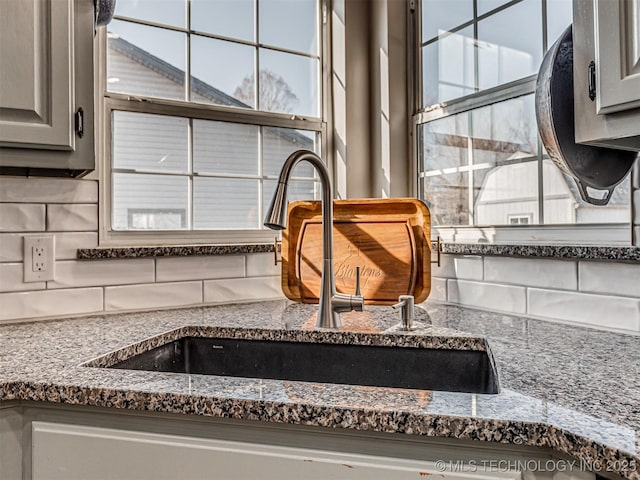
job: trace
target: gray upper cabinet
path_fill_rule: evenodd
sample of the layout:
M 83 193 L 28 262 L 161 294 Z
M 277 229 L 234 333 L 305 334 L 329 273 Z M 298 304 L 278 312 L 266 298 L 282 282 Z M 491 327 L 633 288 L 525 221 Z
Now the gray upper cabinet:
M 72 150 L 75 146 L 70 112 L 73 108 L 72 90 L 73 82 L 72 57 L 73 27 L 72 23 L 73 16 L 71 0 L 55 0 L 53 9 L 51 0 L 34 1 L 12 1 L 0 3 L 0 16 L 2 41 L 0 45 L 0 63 L 3 67 L 0 73 L 0 140 L 4 146 L 16 146 Z M 3 68 L 8 64 L 12 68 Z
M 640 0 L 574 0 L 574 77 L 576 142 L 640 151 Z M 589 95 L 590 87 L 595 87 L 595 96 L 592 100 Z
M 596 2 L 597 13 L 595 17 L 596 45 L 596 63 L 599 67 L 596 77 L 596 87 L 600 94 L 596 96 L 597 114 L 604 114 L 627 110 L 640 107 L 640 0 L 600 0 Z
M 93 124 L 93 0 L 12 0 L 0 2 L 0 172 L 12 174 L 35 174 L 79 176 L 93 169 L 95 164 Z M 83 136 L 79 135 L 76 128 L 76 112 L 82 108 Z

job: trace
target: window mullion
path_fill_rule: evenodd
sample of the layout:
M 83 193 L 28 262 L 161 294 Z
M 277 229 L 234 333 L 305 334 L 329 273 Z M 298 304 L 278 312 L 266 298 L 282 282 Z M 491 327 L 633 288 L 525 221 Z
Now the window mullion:
M 161 99 L 140 97 L 128 95 L 110 93 L 106 98 L 110 99 L 114 110 L 118 110 L 193 118 L 207 120 L 222 121 L 254 125 L 261 125 L 274 127 L 321 131 L 323 121 L 319 118 L 294 116 L 293 115 L 258 111 L 233 107 L 218 106 Z
M 188 128 L 188 141 L 187 143 L 188 149 L 187 153 L 188 157 L 188 198 L 188 223 L 187 228 L 192 231 L 194 223 L 194 182 L 193 149 L 193 119 L 189 119 Z
M 543 226 L 545 222 L 544 194 L 545 196 L 544 187 L 544 161 L 542 152 L 543 148 L 541 140 L 539 135 L 537 140 L 538 146 L 538 212 L 539 218 L 538 223 Z
M 478 5 L 477 7 L 478 0 L 473 0 L 473 36 L 474 42 L 473 46 L 474 68 L 474 91 L 476 92 L 480 91 L 479 72 L 479 62 L 478 39 L 478 30 L 479 32 L 478 23 Z
M 258 195 L 258 205 L 259 219 L 264 218 L 265 212 L 265 206 L 263 205 L 264 187 L 264 182 L 265 178 L 264 173 L 264 161 L 263 157 L 264 153 L 264 128 L 260 127 L 258 130 L 258 174 L 259 178 Z M 261 228 L 262 226 L 260 223 L 259 225 Z
M 184 84 L 185 88 L 185 98 L 187 102 L 191 102 L 191 1 L 187 0 L 186 5 L 186 19 L 187 23 L 186 44 L 185 76 Z
M 259 14 L 259 0 L 255 0 L 255 16 L 254 14 L 255 21 L 254 30 L 256 46 L 255 47 L 255 56 L 254 60 L 255 64 L 254 87 L 255 88 L 254 95 L 255 109 L 258 110 L 260 109 L 259 100 L 260 102 L 260 51 Z
M 469 168 L 468 174 L 468 207 L 469 225 L 475 225 L 476 221 L 474 213 L 474 172 L 472 168 Z M 472 113 L 469 111 L 468 115 L 467 155 L 467 162 L 470 167 L 473 165 L 473 124 Z

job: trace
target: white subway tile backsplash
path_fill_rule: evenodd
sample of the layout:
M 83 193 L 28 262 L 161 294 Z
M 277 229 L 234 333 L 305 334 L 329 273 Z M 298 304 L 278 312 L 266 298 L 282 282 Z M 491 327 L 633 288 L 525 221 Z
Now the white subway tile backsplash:
M 103 305 L 103 288 L 79 288 L 63 290 L 45 290 L 28 292 L 0 293 L 0 320 L 10 320 L 94 313 L 102 311 Z
M 640 226 L 636 226 L 635 228 L 634 226 L 634 242 L 633 244 L 640 247 Z
M 125 284 L 150 283 L 154 281 L 154 258 L 142 258 L 140 259 L 122 259 L 67 261 L 56 261 L 55 279 L 47 284 L 49 289 L 88 286 L 125 285 Z
M 492 256 L 486 256 L 484 260 L 484 267 L 485 281 L 489 282 L 538 287 L 545 287 L 572 290 L 577 290 L 577 262 L 565 260 L 541 259 L 528 259 Z
M 97 205 L 89 204 L 51 204 L 47 206 L 47 231 L 96 231 L 98 228 L 98 209 Z
M 69 260 L 77 258 L 77 250 L 81 248 L 96 248 L 98 245 L 98 234 L 95 232 L 67 232 L 63 233 L 55 233 L 55 255 L 57 260 Z
M 255 254 L 246 254 L 246 276 L 248 277 L 271 276 L 280 275 L 281 271 L 281 264 L 274 265 L 274 253 L 255 253 Z
M 77 259 L 77 249 L 82 248 L 95 248 L 98 243 L 98 234 L 94 232 L 49 232 L 55 236 L 55 256 L 57 260 Z M 8 233 L 6 234 L 0 234 L 0 262 L 18 262 L 23 260 L 23 237 L 31 235 L 42 235 L 40 234 Z
M 640 264 L 629 264 L 609 262 L 580 262 L 579 269 L 580 287 L 580 291 L 598 293 L 606 293 L 618 296 L 626 296 L 640 298 Z
M 16 232 L 41 231 L 45 231 L 45 205 L 41 204 L 28 204 L 6 203 L 0 205 L 0 216 L 1 222 L 0 227 L 0 231 L 5 232 Z
M 7 233 L 5 234 L 0 234 L 0 262 L 21 262 L 23 258 L 23 234 L 19 233 Z
M 268 276 L 266 277 L 257 277 L 221 280 L 212 280 L 204 282 L 204 302 L 209 303 L 218 303 L 238 301 L 261 300 L 280 299 L 284 298 L 281 288 L 280 277 Z
M 43 203 L 98 203 L 98 181 L 56 178 L 42 178 L 8 177 L 2 176 L 0 180 L 0 202 Z
M 245 259 L 244 255 L 220 255 L 218 256 L 167 257 L 160 257 L 156 259 L 156 281 L 160 282 L 205 279 L 232 278 L 245 276 Z
M 528 289 L 528 313 L 535 316 L 569 321 L 612 328 L 631 330 L 636 331 L 640 330 L 640 299 L 572 292 L 537 289 Z
M 483 280 L 483 262 L 481 256 L 467 256 L 445 255 L 441 255 L 441 264 L 439 268 L 436 264 L 432 264 L 431 276 L 450 278 L 455 278 L 471 280 Z
M 453 303 L 483 308 L 492 310 L 517 313 L 526 313 L 526 291 L 525 287 L 494 284 L 449 279 L 447 285 L 448 300 Z
M 92 248 L 98 246 L 98 181 L 92 180 L 1 176 L 0 181 L 0 293 L 0 320 L 46 317 L 119 310 L 149 309 L 192 305 L 283 298 L 280 282 L 281 265 L 274 265 L 272 253 L 220 256 L 171 257 L 76 261 L 77 248 Z M 640 330 L 640 265 L 603 262 L 495 257 L 468 255 L 443 255 L 441 267 L 432 264 L 431 299 L 487 309 L 584 323 L 603 327 Z M 55 235 L 56 277 L 52 282 L 23 283 L 23 237 L 47 231 Z M 635 211 L 632 230 L 636 244 L 640 246 L 640 171 L 639 165 L 634 168 L 632 184 L 635 189 L 632 194 Z
M 430 293 L 428 299 L 437 301 L 446 302 L 447 300 L 447 279 L 439 278 L 431 277 L 431 288 Z
M 193 281 L 191 282 L 179 282 L 155 284 L 148 284 L 125 286 L 105 287 L 105 310 L 109 311 L 118 310 L 126 310 L 149 309 L 168 307 L 193 305 L 202 303 L 202 282 Z
M 46 287 L 46 282 L 34 282 L 24 283 L 24 268 L 23 263 L 0 263 L 0 292 L 20 291 L 31 290 L 40 290 Z

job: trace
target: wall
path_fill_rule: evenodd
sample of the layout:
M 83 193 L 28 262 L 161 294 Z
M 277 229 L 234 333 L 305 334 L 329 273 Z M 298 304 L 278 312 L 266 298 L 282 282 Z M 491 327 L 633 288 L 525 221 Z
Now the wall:
M 229 302 L 281 298 L 279 267 L 273 266 L 273 254 L 262 254 L 98 260 L 75 260 L 77 248 L 97 248 L 98 238 L 98 181 L 45 178 L 23 178 L 2 176 L 0 180 L 0 321 L 56 316 L 220 303 Z M 45 234 L 55 234 L 56 281 L 23 283 L 23 236 Z
M 413 182 L 409 137 L 408 95 L 407 52 L 408 15 L 406 3 L 393 0 L 333 0 L 332 5 L 332 68 L 331 85 L 333 124 L 332 151 L 335 164 L 335 190 L 338 198 L 401 197 L 411 195 Z
M 432 289 L 430 298 L 437 300 L 502 312 L 521 314 L 548 319 L 578 323 L 608 329 L 618 329 L 640 333 L 640 264 L 628 264 L 617 262 L 519 258 L 495 256 L 472 256 L 442 255 L 441 267 L 432 266 Z
M 96 248 L 98 239 L 98 186 L 95 180 L 83 180 L 5 177 L 0 178 L 0 320 L 22 319 L 81 314 L 281 298 L 279 267 L 274 267 L 272 254 L 258 254 L 219 256 L 170 257 L 81 261 L 75 260 L 77 248 Z M 640 265 L 606 262 L 496 257 L 443 255 L 441 268 L 433 265 L 432 299 L 499 311 L 581 323 L 606 328 L 640 332 Z M 22 247 L 24 235 L 38 235 L 45 232 L 56 236 L 56 281 L 23 283 Z

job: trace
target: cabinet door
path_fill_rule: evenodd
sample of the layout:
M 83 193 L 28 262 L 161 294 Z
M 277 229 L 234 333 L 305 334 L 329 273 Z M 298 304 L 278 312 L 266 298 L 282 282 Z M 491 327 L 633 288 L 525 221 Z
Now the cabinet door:
M 437 462 L 407 460 L 369 455 L 335 453 L 321 450 L 263 445 L 255 443 L 207 439 L 192 437 L 43 422 L 32 422 L 32 480 L 113 479 L 157 480 L 162 479 L 208 479 L 225 480 L 248 479 L 275 480 L 324 480 L 329 479 L 352 480 L 415 480 L 419 478 L 437 478 L 443 480 L 497 480 L 501 479 L 522 480 L 521 471 L 477 471 L 445 467 Z
M 73 0 L 12 0 L 0 2 L 0 101 L 0 146 L 70 150 L 74 149 L 73 114 Z
M 596 13 L 595 17 L 596 49 L 596 82 L 598 94 L 597 99 L 597 114 L 606 114 L 640 107 L 640 0 L 595 0 Z
M 640 151 L 640 33 L 639 29 L 640 0 L 573 0 L 573 30 L 575 133 L 575 142 L 600 146 Z M 589 93 L 591 81 L 590 66 L 593 61 L 595 65 L 596 96 L 592 102 Z

